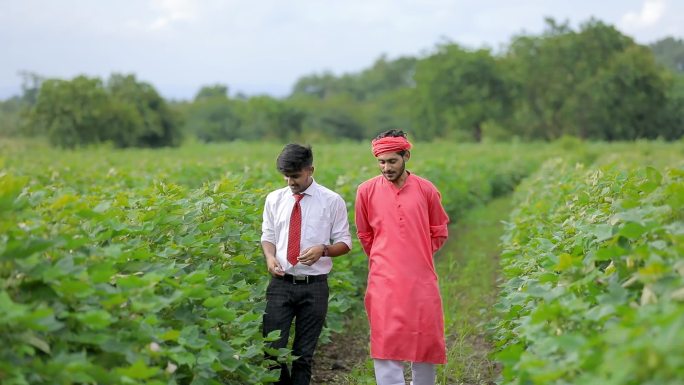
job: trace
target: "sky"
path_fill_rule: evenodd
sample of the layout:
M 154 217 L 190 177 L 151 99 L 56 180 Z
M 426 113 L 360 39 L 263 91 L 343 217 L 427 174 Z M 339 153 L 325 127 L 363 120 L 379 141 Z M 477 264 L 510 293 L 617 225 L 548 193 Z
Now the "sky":
M 684 0 L 490 0 L 468 1 L 446 0 L 118 0 L 0 0 L 0 100 L 21 93 L 22 71 L 33 72 L 45 77 L 69 79 L 82 74 L 106 79 L 112 73 L 134 73 L 139 80 L 151 83 L 164 97 L 172 99 L 192 99 L 202 85 L 226 84 L 231 94 L 286 96 L 299 77 L 327 71 L 337 75 L 357 72 L 369 67 L 382 55 L 392 59 L 402 56 L 419 56 L 429 54 L 439 42 L 450 41 L 472 48 L 491 47 L 494 51 L 503 49 L 515 34 L 540 34 L 544 29 L 545 16 L 568 22 L 575 29 L 592 17 L 614 26 L 640 43 L 648 44 L 667 36 L 684 37 Z

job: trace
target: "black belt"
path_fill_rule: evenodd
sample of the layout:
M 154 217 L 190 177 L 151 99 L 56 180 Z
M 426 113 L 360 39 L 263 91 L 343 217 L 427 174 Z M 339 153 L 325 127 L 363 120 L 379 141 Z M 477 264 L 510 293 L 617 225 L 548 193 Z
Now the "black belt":
M 310 283 L 326 281 L 327 279 L 327 274 L 315 275 L 297 275 L 285 274 L 282 276 L 276 275 L 272 277 L 294 284 L 310 284 Z

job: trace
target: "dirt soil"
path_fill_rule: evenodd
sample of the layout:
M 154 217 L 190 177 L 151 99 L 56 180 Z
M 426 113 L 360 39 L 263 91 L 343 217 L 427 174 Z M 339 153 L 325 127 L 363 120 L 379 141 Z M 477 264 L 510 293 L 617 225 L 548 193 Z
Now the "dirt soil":
M 354 325 L 347 325 L 344 333 L 331 335 L 331 342 L 324 345 L 319 345 L 315 353 L 314 359 L 313 372 L 311 383 L 313 385 L 341 385 L 348 384 L 348 377 L 351 370 L 356 366 L 361 364 L 368 358 L 369 352 L 368 348 L 369 340 L 369 334 L 367 322 L 365 318 L 360 322 L 354 322 Z

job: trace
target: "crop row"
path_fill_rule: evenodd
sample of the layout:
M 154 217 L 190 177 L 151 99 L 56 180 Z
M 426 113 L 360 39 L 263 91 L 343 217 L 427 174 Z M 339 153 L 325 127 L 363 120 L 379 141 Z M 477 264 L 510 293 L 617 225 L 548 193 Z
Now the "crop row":
M 681 384 L 684 379 L 684 265 L 684 171 L 680 149 L 659 154 L 652 151 L 604 155 L 592 166 L 574 165 L 560 159 L 550 160 L 518 190 L 516 208 L 511 217 L 503 243 L 502 268 L 505 282 L 497 304 L 501 317 L 494 328 L 499 358 L 504 364 L 503 383 L 518 384 L 673 384 Z

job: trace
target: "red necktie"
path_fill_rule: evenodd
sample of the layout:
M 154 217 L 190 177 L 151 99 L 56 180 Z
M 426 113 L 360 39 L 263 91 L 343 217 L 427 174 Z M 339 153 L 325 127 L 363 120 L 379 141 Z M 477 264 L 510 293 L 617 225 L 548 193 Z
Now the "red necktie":
M 287 259 L 290 264 L 295 265 L 298 263 L 297 256 L 298 258 L 300 252 L 301 232 L 301 209 L 300 202 L 304 195 L 305 194 L 293 194 L 295 201 L 292 211 L 289 226 L 288 244 L 287 253 Z

